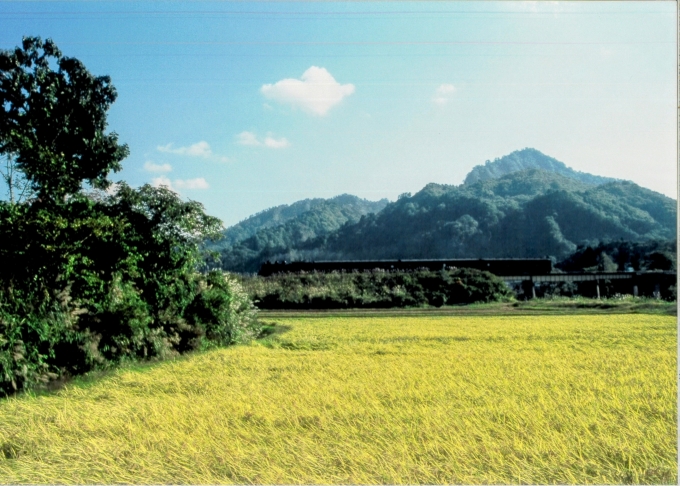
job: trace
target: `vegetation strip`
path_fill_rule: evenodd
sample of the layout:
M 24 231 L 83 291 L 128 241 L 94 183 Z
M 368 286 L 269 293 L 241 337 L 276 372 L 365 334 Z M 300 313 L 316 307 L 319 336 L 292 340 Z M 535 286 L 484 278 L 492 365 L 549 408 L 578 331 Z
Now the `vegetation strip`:
M 368 309 L 320 309 L 298 310 L 260 310 L 259 314 L 262 319 L 281 318 L 328 317 L 379 317 L 402 316 L 406 317 L 461 316 L 487 315 L 491 316 L 514 315 L 557 315 L 630 314 L 656 314 L 673 316 L 677 315 L 677 302 L 671 302 L 655 299 L 627 297 L 616 299 L 599 300 L 584 298 L 567 298 L 539 299 L 515 302 L 496 302 L 458 306 L 414 308 Z

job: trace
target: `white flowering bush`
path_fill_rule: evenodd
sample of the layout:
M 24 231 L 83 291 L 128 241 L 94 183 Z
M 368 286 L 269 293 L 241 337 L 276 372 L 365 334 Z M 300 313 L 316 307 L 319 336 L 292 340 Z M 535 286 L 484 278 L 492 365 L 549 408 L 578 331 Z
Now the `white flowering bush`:
M 204 328 L 205 336 L 203 348 L 219 345 L 226 345 L 245 342 L 257 337 L 261 331 L 261 326 L 257 319 L 257 310 L 248 295 L 234 276 L 220 271 L 212 271 L 206 275 L 194 300 L 185 313 L 185 317 Z

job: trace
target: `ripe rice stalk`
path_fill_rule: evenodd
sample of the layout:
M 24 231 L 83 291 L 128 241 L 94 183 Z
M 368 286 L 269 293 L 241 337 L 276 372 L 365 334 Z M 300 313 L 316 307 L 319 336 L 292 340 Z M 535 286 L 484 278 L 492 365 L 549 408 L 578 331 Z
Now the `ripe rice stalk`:
M 75 380 L 56 393 L 18 395 L 0 403 L 0 483 L 261 483 L 265 484 L 340 483 L 402 484 L 433 483 L 644 483 L 673 484 L 677 483 L 676 330 L 674 317 L 646 315 L 571 316 L 315 318 L 281 319 L 268 323 L 283 330 L 251 344 L 207 351 L 152 365 L 139 365 L 115 371 L 96 379 Z

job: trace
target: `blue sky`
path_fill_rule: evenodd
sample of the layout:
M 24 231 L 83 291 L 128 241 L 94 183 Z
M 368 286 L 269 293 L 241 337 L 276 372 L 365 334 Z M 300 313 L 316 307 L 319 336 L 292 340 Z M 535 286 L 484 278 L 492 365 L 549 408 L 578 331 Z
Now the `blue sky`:
M 110 75 L 119 95 L 109 114 L 109 125 L 132 150 L 123 171 L 111 177 L 135 184 L 169 184 L 184 197 L 203 202 L 207 211 L 231 225 L 260 210 L 310 197 L 328 197 L 348 193 L 373 200 L 419 190 L 428 183 L 460 184 L 473 166 L 525 147 L 533 147 L 581 171 L 628 180 L 676 198 L 676 2 L 253 2 L 136 2 L 128 1 L 22 2 L 0 1 L 0 49 L 18 46 L 24 34 L 52 38 L 66 55 L 79 58 L 95 75 Z

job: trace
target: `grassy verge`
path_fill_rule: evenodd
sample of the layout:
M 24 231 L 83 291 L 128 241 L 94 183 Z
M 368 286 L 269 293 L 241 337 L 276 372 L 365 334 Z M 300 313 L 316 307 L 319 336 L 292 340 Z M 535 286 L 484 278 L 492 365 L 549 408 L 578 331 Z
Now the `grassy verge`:
M 282 319 L 268 320 L 269 336 L 254 343 L 200 353 L 167 362 L 119 370 L 96 380 L 73 382 L 55 394 L 26 394 L 0 401 L 0 483 L 261 483 L 265 484 L 338 483 L 394 484 L 437 483 L 656 483 L 677 483 L 676 326 L 674 317 L 658 315 L 569 316 L 486 316 Z
M 267 318 L 325 316 L 323 317 L 342 316 L 367 317 L 410 316 L 426 316 L 523 315 L 561 315 L 636 314 L 677 315 L 677 303 L 658 299 L 625 297 L 599 300 L 580 297 L 557 297 L 553 298 L 541 298 L 524 301 L 514 301 L 483 303 L 455 306 L 403 308 L 381 309 L 339 309 L 281 310 L 261 310 L 260 315 Z

